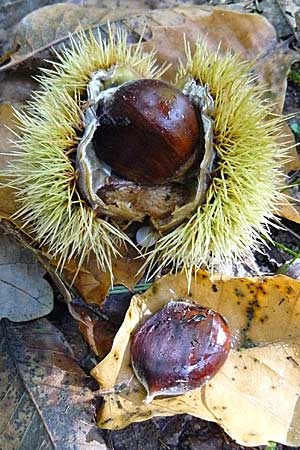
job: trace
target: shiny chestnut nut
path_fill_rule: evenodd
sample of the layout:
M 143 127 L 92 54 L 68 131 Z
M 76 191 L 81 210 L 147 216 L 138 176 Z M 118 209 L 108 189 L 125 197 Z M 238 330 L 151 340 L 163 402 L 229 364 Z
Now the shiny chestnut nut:
M 182 301 L 172 301 L 146 321 L 133 336 L 131 347 L 131 361 L 134 372 L 138 379 L 145 388 L 148 395 L 147 400 L 151 401 L 155 396 L 179 395 L 185 392 L 199 387 L 214 376 L 224 363 L 229 353 L 231 341 L 230 332 L 226 323 L 220 314 L 212 310 Z
M 202 122 L 198 112 L 185 95 L 181 91 L 165 82 L 151 79 L 142 79 L 123 84 L 112 93 L 102 98 L 97 109 L 98 126 L 94 135 L 93 139 L 97 156 L 111 166 L 117 174 L 127 179 L 144 184 L 162 184 L 178 178 L 184 174 L 192 165 L 198 155 L 202 160 L 204 152 L 204 143 Z

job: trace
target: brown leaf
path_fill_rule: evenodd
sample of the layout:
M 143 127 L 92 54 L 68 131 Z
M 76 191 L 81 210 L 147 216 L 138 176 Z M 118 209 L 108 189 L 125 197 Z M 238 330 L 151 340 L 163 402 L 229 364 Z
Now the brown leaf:
M 88 303 L 94 303 L 101 305 L 106 297 L 111 284 L 110 274 L 107 272 L 102 272 L 97 266 L 95 258 L 91 257 L 88 262 L 82 265 L 78 271 L 77 261 L 73 260 L 65 265 L 64 272 L 66 278 L 70 285 L 72 283 L 79 295 Z
M 108 354 L 111 349 L 114 337 L 117 331 L 117 327 L 94 312 L 85 305 L 76 304 L 74 301 L 69 306 L 69 310 L 72 316 L 76 321 L 83 337 L 93 352 L 102 359 Z
M 30 74 L 24 71 L 9 71 L 9 72 L 1 74 L 0 93 L 0 103 L 6 103 L 9 105 L 13 105 L 17 107 L 27 100 L 28 100 L 33 90 L 37 88 L 38 84 L 30 75 Z
M 125 14 L 137 12 L 140 8 L 130 10 L 121 8 L 115 9 L 87 7 L 84 8 L 78 5 L 72 4 L 63 3 L 55 5 L 40 8 L 23 18 L 17 28 L 14 47 L 18 48 L 18 51 L 13 54 L 10 62 L 4 65 L 0 70 L 7 70 L 21 63 L 30 70 L 39 65 L 44 65 L 43 59 L 53 57 L 52 47 L 60 46 L 68 37 L 69 33 L 75 33 L 82 28 L 88 28 L 102 23 L 106 24 L 109 19 L 110 22 L 121 19 Z
M 121 256 L 115 258 L 112 265 L 113 272 L 115 280 L 113 284 L 120 284 L 125 286 L 130 290 L 132 290 L 143 274 L 143 270 L 142 272 L 141 269 L 145 261 L 138 253 L 133 247 L 127 246 L 129 247 L 119 249 Z
M 7 347 L 6 327 L 3 321 L 0 328 L 0 356 L 1 379 L 0 390 L 0 446 L 2 450 L 18 449 L 22 448 L 35 450 L 44 445 L 45 450 L 54 450 L 53 445 L 37 409 L 25 387 Z
M 1 369 L 2 379 L 1 388 L 2 392 L 0 414 L 0 447 L 4 450 L 19 449 L 38 450 L 42 444 L 46 450 L 80 450 L 85 448 L 103 450 L 107 448 L 99 433 L 94 427 L 91 401 L 93 394 L 89 388 L 90 380 L 75 362 L 70 348 L 58 330 L 47 320 L 43 320 L 17 325 L 6 321 L 1 323 Z
M 11 154 L 13 150 L 13 146 L 10 141 L 15 137 L 13 133 L 7 128 L 15 129 L 13 110 L 11 104 L 3 103 L 5 104 L 0 104 L 0 163 L 1 171 L 5 172 L 5 168 L 9 161 L 13 161 L 13 157 Z M 0 191 L 0 217 L 3 218 L 9 219 L 16 210 L 17 206 L 15 199 L 15 191 L 8 186 L 1 186 Z M 0 176 L 0 182 L 4 183 L 8 181 L 4 176 Z
M 220 44 L 222 52 L 230 50 L 239 55 L 242 59 L 262 61 L 264 65 L 269 55 L 272 59 L 276 58 L 281 59 L 284 55 L 286 59 L 289 52 L 285 51 L 285 55 L 280 54 L 275 31 L 272 25 L 262 16 L 238 12 L 224 7 L 213 8 L 207 5 L 199 7 L 195 6 L 188 7 L 180 6 L 170 11 L 157 10 L 146 14 L 143 20 L 147 19 L 147 24 L 151 31 L 151 36 L 144 45 L 145 48 L 156 47 L 160 61 L 172 61 L 174 70 L 178 65 L 178 59 L 184 58 L 184 43 L 182 39 L 183 31 L 191 46 L 200 38 L 205 40 L 211 49 L 217 49 Z M 132 17 L 123 21 L 129 29 L 137 31 L 137 22 L 144 23 Z M 285 91 L 285 78 L 276 77 L 278 91 Z M 294 57 L 296 53 L 290 52 Z M 169 71 L 168 76 L 173 72 Z
M 287 41 L 272 46 L 259 56 L 258 63 L 258 68 L 260 80 L 266 87 L 266 97 L 274 104 L 273 111 L 277 114 L 282 114 L 286 92 L 287 78 L 291 65 L 295 62 L 299 61 L 299 54 L 291 50 L 288 45 L 290 43 Z
M 82 265 L 79 271 L 75 260 L 72 261 L 65 266 L 65 274 L 68 281 L 73 284 L 79 294 L 88 303 L 96 303 L 100 307 L 107 296 L 109 288 L 111 287 L 112 281 L 109 273 L 101 271 L 98 267 L 95 257 L 92 256 L 86 264 Z M 125 286 L 131 291 L 143 274 L 143 272 L 139 272 L 144 262 L 144 258 L 138 258 L 137 252 L 132 247 L 122 248 L 119 255 L 114 258 L 112 263 L 113 281 L 114 285 L 120 284 Z
M 284 173 L 288 175 L 294 171 L 299 171 L 300 167 L 300 160 L 299 156 L 295 142 L 294 136 L 292 132 L 285 122 L 282 126 L 282 138 L 278 141 L 285 144 L 289 148 L 288 152 L 289 160 L 284 167 Z M 284 192 L 288 195 L 288 199 L 285 203 L 278 206 L 279 214 L 282 217 L 297 223 L 300 223 L 300 206 L 298 198 L 293 199 L 293 194 L 294 194 L 292 189 L 288 189 Z
M 206 272 L 199 272 L 192 281 L 189 293 L 185 274 L 167 275 L 154 284 L 144 295 L 134 297 L 123 324 L 116 336 L 111 352 L 92 372 L 103 390 L 108 393 L 105 397 L 105 405 L 99 410 L 98 423 L 100 427 L 111 429 L 122 428 L 132 422 L 144 420 L 154 416 L 188 413 L 220 424 L 229 435 L 242 445 L 265 445 L 270 440 L 291 445 L 300 445 L 298 421 L 299 407 L 298 397 L 299 393 L 300 359 L 299 355 L 300 341 L 300 305 L 298 301 L 300 290 L 300 283 L 285 276 L 247 279 L 228 279 L 215 277 L 212 282 Z M 203 387 L 177 397 L 156 399 L 149 404 L 144 403 L 146 393 L 133 374 L 130 362 L 130 338 L 132 333 L 141 323 L 171 300 L 181 299 L 191 301 L 216 310 L 225 317 L 233 336 L 234 345 L 225 364 L 214 378 Z

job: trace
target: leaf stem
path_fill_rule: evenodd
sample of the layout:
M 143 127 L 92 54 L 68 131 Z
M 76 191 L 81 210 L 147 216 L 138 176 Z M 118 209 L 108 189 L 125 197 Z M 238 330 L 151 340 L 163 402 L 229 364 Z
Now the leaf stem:
M 134 293 L 142 292 L 146 291 L 152 284 L 153 283 L 138 283 L 134 288 L 130 289 L 124 286 L 120 285 L 115 286 L 109 289 L 109 295 L 114 294 L 122 294 L 130 292 L 136 292 Z

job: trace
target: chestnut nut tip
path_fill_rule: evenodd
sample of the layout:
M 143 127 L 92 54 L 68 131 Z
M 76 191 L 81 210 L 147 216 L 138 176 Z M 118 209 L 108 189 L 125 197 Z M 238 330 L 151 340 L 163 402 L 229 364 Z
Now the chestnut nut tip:
M 182 301 L 172 301 L 146 321 L 138 330 L 133 337 L 131 347 L 131 359 L 134 372 L 138 379 L 145 388 L 147 392 L 146 402 L 150 402 L 156 396 L 179 395 L 199 387 L 214 376 L 224 363 L 229 353 L 231 341 L 229 328 L 222 316 L 213 310 Z
M 127 179 L 144 184 L 162 184 L 182 176 L 193 164 L 198 153 L 204 153 L 204 143 L 202 122 L 198 112 L 185 95 L 178 89 L 162 81 L 151 79 L 141 79 L 122 84 L 113 94 L 98 105 L 97 114 L 99 124 L 93 138 L 97 157 L 111 166 L 117 174 Z

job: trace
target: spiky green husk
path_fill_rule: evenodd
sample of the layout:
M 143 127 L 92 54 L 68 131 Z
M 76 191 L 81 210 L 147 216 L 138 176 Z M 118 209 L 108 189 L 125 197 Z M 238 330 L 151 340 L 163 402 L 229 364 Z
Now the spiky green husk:
M 35 93 L 32 100 L 28 104 L 25 112 L 16 113 L 19 123 L 20 134 L 17 138 L 16 144 L 21 150 L 16 153 L 17 158 L 8 170 L 12 180 L 11 185 L 18 190 L 17 195 L 22 205 L 16 214 L 32 232 L 39 244 L 46 246 L 50 254 L 57 259 L 60 268 L 72 258 L 77 258 L 79 265 L 93 252 L 101 269 L 111 271 L 111 257 L 117 253 L 121 242 L 131 242 L 126 234 L 117 227 L 103 219 L 97 218 L 94 212 L 81 198 L 76 185 L 76 170 L 70 158 L 79 143 L 79 135 L 83 130 L 82 102 L 81 98 L 90 79 L 92 73 L 100 69 L 107 69 L 116 64 L 132 68 L 142 77 L 152 78 L 160 75 L 160 70 L 157 69 L 153 53 L 143 55 L 140 44 L 133 48 L 126 44 L 126 34 L 121 32 L 113 33 L 110 29 L 108 40 L 104 42 L 99 35 L 97 40 L 92 33 L 86 34 L 82 32 L 70 41 L 70 46 L 57 55 L 58 61 L 53 64 L 53 68 L 45 70 L 39 78 L 41 90 Z
M 218 164 L 203 205 L 199 206 L 191 218 L 186 222 L 159 239 L 153 251 L 149 252 L 147 263 L 151 270 L 159 261 L 158 270 L 169 264 L 176 272 L 182 268 L 191 276 L 192 271 L 204 266 L 211 270 L 228 271 L 234 264 L 252 256 L 253 252 L 261 249 L 264 238 L 269 232 L 269 225 L 273 222 L 276 206 L 283 198 L 281 191 L 283 180 L 281 168 L 286 158 L 285 150 L 279 146 L 276 140 L 282 119 L 271 114 L 271 107 L 262 97 L 262 87 L 255 85 L 253 77 L 248 76 L 252 68 L 248 63 L 239 61 L 237 57 L 229 54 L 223 57 L 217 52 L 209 52 L 203 43 L 199 43 L 193 56 L 187 45 L 187 64 L 180 69 L 177 79 L 177 84 L 181 84 L 182 80 L 192 77 L 203 85 L 208 84 L 215 103 L 215 110 L 212 118 L 214 122 L 214 144 L 218 157 Z

